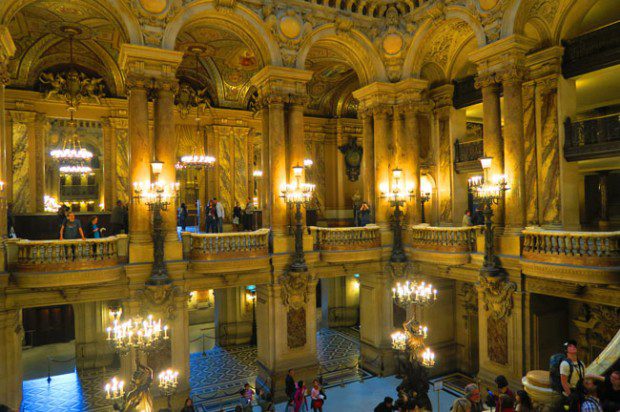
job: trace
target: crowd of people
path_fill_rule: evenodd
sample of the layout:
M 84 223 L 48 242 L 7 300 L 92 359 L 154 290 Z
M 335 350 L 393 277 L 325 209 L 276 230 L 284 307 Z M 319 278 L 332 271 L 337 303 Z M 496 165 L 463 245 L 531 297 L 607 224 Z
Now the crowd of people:
M 558 393 L 557 404 L 549 406 L 552 411 L 563 412 L 620 412 L 620 370 L 615 370 L 605 376 L 585 374 L 586 367 L 577 357 L 578 348 L 576 341 L 570 340 L 563 344 L 563 351 L 551 357 L 550 362 L 550 382 L 552 389 Z M 481 412 L 487 410 L 498 412 L 531 412 L 535 410 L 532 400 L 526 391 L 522 389 L 514 391 L 509 387 L 509 382 L 505 376 L 500 375 L 495 378 L 496 390 L 492 391 L 487 388 L 486 398 L 484 402 L 479 386 L 472 382 L 464 388 L 464 396 L 453 401 L 450 412 Z M 374 412 L 386 412 L 390 411 L 409 412 L 417 411 L 415 400 L 410 398 L 402 391 L 396 400 L 388 396 L 374 408 Z
M 479 206 L 476 210 L 473 215 L 471 211 L 468 208 L 465 212 L 462 219 L 462 226 L 475 226 L 484 225 L 484 217 L 483 213 L 482 206 Z

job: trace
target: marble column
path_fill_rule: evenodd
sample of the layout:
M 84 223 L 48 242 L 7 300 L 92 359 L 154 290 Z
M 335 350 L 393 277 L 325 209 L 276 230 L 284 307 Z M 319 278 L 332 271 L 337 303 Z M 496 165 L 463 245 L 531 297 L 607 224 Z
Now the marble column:
M 287 113 L 289 153 L 288 175 L 289 182 L 293 182 L 295 178 L 292 167 L 298 165 L 303 166 L 303 162 L 306 156 L 305 149 L 304 126 L 304 110 L 307 100 L 306 96 L 289 96 L 288 112 Z M 306 222 L 305 213 L 302 213 L 302 223 L 304 226 Z M 307 177 L 304 169 L 303 177 Z M 312 159 L 315 161 L 318 159 Z
M 390 149 L 391 143 L 389 133 L 389 116 L 392 112 L 392 107 L 387 105 L 378 105 L 373 108 L 374 130 L 374 141 L 375 193 L 375 223 L 387 230 L 389 228 L 391 212 L 389 203 L 380 197 L 382 186 L 388 188 L 391 182 L 391 170 L 395 167 L 393 163 L 392 154 Z
M 286 157 L 284 104 L 282 96 L 271 96 L 268 103 L 269 111 L 268 122 L 269 120 L 269 141 L 270 171 L 269 176 L 271 186 L 269 192 L 269 197 L 268 201 L 271 205 L 271 214 L 270 218 L 271 228 L 275 235 L 284 235 L 288 232 L 287 205 L 280 196 L 280 190 L 287 182 L 288 175 Z
M 5 310 L 0 312 L 0 404 L 6 404 L 10 409 L 19 410 L 22 397 L 22 348 L 23 328 L 21 322 L 19 310 Z
M 436 135 L 434 139 L 436 149 L 437 169 L 437 192 L 439 204 L 439 222 L 440 226 L 454 226 L 455 220 L 453 206 L 453 198 L 454 194 L 453 185 L 453 164 L 452 153 L 451 124 L 450 119 L 452 107 L 452 98 L 454 87 L 451 85 L 446 85 L 435 89 L 431 93 L 431 99 L 435 102 L 434 115 L 435 123 L 434 128 Z
M 156 82 L 157 94 L 154 104 L 154 119 L 155 157 L 158 161 L 163 162 L 162 172 L 159 176 L 160 180 L 167 183 L 172 183 L 176 181 L 176 172 L 175 165 L 177 160 L 176 156 L 177 148 L 177 136 L 174 123 L 174 89 L 177 83 L 168 79 Z M 182 251 L 177 236 L 177 222 L 176 205 L 173 201 L 166 211 L 162 211 L 164 234 L 165 232 L 165 260 L 176 260 L 182 258 Z
M 482 93 L 483 115 L 483 155 L 487 157 L 492 157 L 492 163 L 490 171 L 491 175 L 504 173 L 504 144 L 502 136 L 501 123 L 500 94 L 500 89 L 493 75 L 482 74 L 476 78 L 476 87 L 481 89 Z M 503 201 L 494 208 L 493 222 L 498 226 L 503 226 L 504 220 L 504 212 Z
M 116 175 L 116 132 L 109 118 L 102 119 L 103 145 L 103 193 L 104 205 L 107 210 L 110 210 L 114 207 L 116 187 L 115 183 Z
M 171 340 L 171 354 L 170 365 L 179 372 L 179 381 L 178 392 L 182 393 L 190 389 L 189 383 L 190 373 L 190 349 L 189 328 L 188 293 L 177 293 L 173 298 L 174 316 L 167 321 L 170 328 Z
M 269 108 L 268 104 L 263 104 L 260 110 L 262 119 L 262 127 L 261 162 L 263 175 L 259 182 L 260 187 L 259 191 L 260 199 L 260 207 L 262 211 L 262 223 L 263 227 L 271 227 L 271 209 L 272 207 L 270 194 L 271 194 L 270 164 L 269 135 Z
M 522 83 L 524 74 L 522 67 L 515 66 L 501 73 L 504 96 L 505 109 L 503 113 L 504 121 L 504 172 L 511 189 L 505 193 L 505 230 L 512 234 L 519 234 L 525 226 L 526 221 L 524 144 Z
M 404 119 L 404 128 L 403 141 L 399 143 L 402 157 L 405 161 L 409 171 L 408 176 L 408 180 L 414 189 L 414 198 L 411 206 L 408 211 L 408 224 L 413 225 L 421 223 L 420 183 L 420 138 L 417 114 L 417 106 L 414 104 L 408 104 L 403 107 Z
M 535 86 L 534 82 L 529 82 L 523 86 L 523 101 L 524 131 L 524 157 L 526 186 L 525 190 L 526 204 L 526 219 L 527 225 L 539 225 L 539 210 L 538 205 L 539 201 L 538 192 L 538 167 L 537 144 L 537 122 L 535 98 Z
M 151 150 L 151 142 L 149 136 L 147 85 L 146 79 L 136 78 L 127 78 L 128 95 L 128 113 L 130 160 L 129 182 L 131 186 L 136 182 L 149 182 L 151 174 L 150 163 L 152 159 Z M 149 212 L 145 205 L 133 199 L 130 205 L 129 216 L 129 223 L 130 245 L 148 244 L 151 240 L 150 228 L 151 224 Z M 136 260 L 138 253 L 130 253 L 130 262 L 151 260 L 152 256 L 147 253 L 142 253 L 141 260 Z
M 375 183 L 374 146 L 374 137 L 372 112 L 369 110 L 363 110 L 360 115 L 362 119 L 363 125 L 362 134 L 363 132 L 363 154 L 361 166 L 361 170 L 363 189 L 363 200 L 369 203 L 371 215 L 375 216 Z

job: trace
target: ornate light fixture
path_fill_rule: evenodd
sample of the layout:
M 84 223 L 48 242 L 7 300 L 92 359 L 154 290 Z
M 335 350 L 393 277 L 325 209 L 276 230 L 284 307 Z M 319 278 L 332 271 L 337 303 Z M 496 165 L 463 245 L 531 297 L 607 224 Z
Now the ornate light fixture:
M 159 375 L 159 382 L 158 387 L 160 391 L 167 399 L 167 405 L 169 410 L 171 410 L 171 397 L 176 391 L 178 384 L 178 378 L 179 372 L 171 369 L 165 370 L 167 371 L 162 371 Z
M 402 285 L 399 281 L 392 290 L 393 298 L 396 304 L 405 308 L 412 304 L 420 306 L 430 305 L 436 300 L 437 294 L 437 290 L 433 288 L 432 284 L 426 284 L 426 282 L 407 281 Z
M 190 155 L 186 155 L 182 156 L 179 162 L 174 166 L 178 169 L 192 168 L 197 169 L 209 169 L 214 166 L 216 161 L 215 157 L 209 155 L 203 154 L 194 154 Z M 196 137 L 198 141 L 203 140 L 201 135 L 200 124 L 200 117 L 196 117 Z M 206 142 L 204 142 L 205 149 L 206 151 Z
M 111 326 L 106 329 L 107 333 L 107 341 L 114 350 L 121 354 L 127 354 L 132 348 L 145 352 L 159 349 L 165 340 L 169 339 L 168 332 L 168 328 L 166 325 L 162 326 L 161 319 L 155 320 L 151 314 L 145 319 L 139 317 L 122 322 L 118 319 L 114 319 Z
M 148 281 L 149 285 L 160 285 L 169 284 L 171 281 L 168 276 L 167 269 L 164 260 L 164 240 L 165 236 L 163 226 L 163 219 L 160 211 L 166 211 L 168 207 L 177 197 L 179 186 L 178 182 L 172 182 L 168 183 L 158 179 L 163 167 L 163 163 L 156 160 L 151 163 L 152 172 L 155 177 L 155 182 L 134 182 L 134 198 L 139 202 L 143 202 L 148 206 L 149 210 L 154 212 L 153 219 L 153 234 L 152 232 L 154 260 L 151 275 Z
M 381 197 L 388 199 L 391 207 L 395 207 L 392 221 L 393 235 L 393 244 L 390 262 L 405 262 L 407 259 L 402 244 L 402 228 L 401 223 L 403 212 L 400 208 L 404 206 L 407 199 L 411 200 L 414 195 L 413 187 L 409 187 L 405 190 L 402 183 L 402 170 L 398 168 L 392 169 L 392 179 L 391 190 L 386 184 L 382 184 L 380 188 L 381 193 Z
M 106 399 L 110 400 L 117 399 L 123 397 L 125 393 L 124 388 L 125 382 L 122 380 L 118 380 L 115 376 L 105 385 L 104 389 L 106 393 Z
M 306 208 L 311 201 L 315 188 L 314 184 L 302 182 L 304 166 L 297 165 L 293 167 L 293 175 L 296 182 L 289 184 L 285 184 L 281 189 L 281 196 L 289 206 L 295 206 L 295 252 L 292 265 L 291 270 L 300 272 L 307 271 L 307 266 L 305 260 L 303 249 L 303 236 L 301 206 L 304 205 Z
M 175 97 L 175 102 L 180 112 L 181 118 L 186 118 L 193 107 L 197 108 L 198 110 L 210 107 L 207 91 L 207 88 L 197 91 L 189 84 L 185 82 L 180 82 L 178 90 Z M 193 71 L 195 75 L 200 72 L 200 56 L 206 53 L 206 48 L 201 45 L 192 45 L 187 50 L 187 52 L 192 53 L 195 58 L 195 66 Z
M 425 174 L 420 180 L 420 185 L 421 185 L 420 189 L 421 217 L 421 222 L 425 224 L 425 215 L 424 204 L 431 199 L 432 191 L 432 186 Z
M 483 265 L 481 269 L 481 273 L 486 276 L 496 276 L 500 274 L 501 269 L 494 253 L 494 238 L 492 218 L 493 214 L 492 207 L 493 204 L 498 204 L 503 197 L 505 191 L 509 190 L 506 176 L 498 174 L 488 177 L 493 158 L 485 157 L 480 159 L 483 170 L 484 176 L 475 176 L 469 179 L 468 183 L 469 189 L 473 196 L 476 202 L 483 205 L 483 214 L 485 222 L 485 249 Z

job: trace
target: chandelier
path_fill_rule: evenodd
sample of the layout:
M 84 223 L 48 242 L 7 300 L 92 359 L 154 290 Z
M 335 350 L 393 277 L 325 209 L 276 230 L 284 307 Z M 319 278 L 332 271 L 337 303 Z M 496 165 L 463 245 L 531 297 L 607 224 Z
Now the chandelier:
M 382 183 L 380 186 L 381 197 L 386 198 L 389 200 L 392 207 L 402 207 L 407 200 L 411 200 L 414 195 L 414 189 L 411 185 L 404 189 L 402 181 L 402 169 L 398 168 L 392 169 L 392 180 L 391 189 L 387 183 Z
M 216 161 L 215 157 L 209 155 L 203 154 L 194 154 L 182 156 L 179 162 L 174 166 L 178 170 L 182 170 L 187 168 L 202 169 L 209 169 L 214 166 Z M 196 117 L 196 135 L 197 141 L 203 140 L 201 135 L 200 124 L 200 117 Z M 205 149 L 206 151 L 206 142 L 204 142 Z
M 106 394 L 106 399 L 117 399 L 123 397 L 125 393 L 124 388 L 125 383 L 123 380 L 119 380 L 114 376 L 104 387 Z
M 468 179 L 468 187 L 474 198 L 479 201 L 485 204 L 497 204 L 502 197 L 504 192 L 510 189 L 507 183 L 506 175 L 500 174 L 496 174 L 487 179 L 482 176 L 475 176 Z M 487 175 L 491 166 L 492 158 L 488 157 L 480 159 L 481 164 L 485 175 Z
M 315 184 L 306 183 L 301 181 L 304 167 L 298 165 L 293 167 L 294 182 L 283 185 L 280 190 L 281 192 L 281 197 L 289 204 L 306 204 L 311 201 L 315 188 Z
M 405 308 L 411 304 L 423 306 L 433 304 L 437 297 L 437 290 L 433 288 L 433 284 L 426 284 L 426 282 L 406 281 L 403 285 L 399 282 L 392 289 L 392 295 L 395 302 L 398 305 Z
M 153 316 L 149 314 L 145 319 L 138 317 L 122 322 L 118 319 L 114 319 L 112 325 L 107 328 L 107 341 L 113 349 L 121 354 L 127 354 L 132 348 L 144 351 L 148 351 L 160 349 L 162 343 L 169 339 L 167 325 L 162 326 L 161 319 L 154 320 Z

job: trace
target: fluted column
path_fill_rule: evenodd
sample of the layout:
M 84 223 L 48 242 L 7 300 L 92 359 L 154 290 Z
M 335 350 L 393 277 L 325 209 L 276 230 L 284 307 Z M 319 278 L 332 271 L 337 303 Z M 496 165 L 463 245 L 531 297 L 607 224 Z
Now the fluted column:
M 525 227 L 526 219 L 524 153 L 523 102 L 522 93 L 523 69 L 517 66 L 502 73 L 501 78 L 503 86 L 505 107 L 508 109 L 504 111 L 504 172 L 511 189 L 505 193 L 505 227 L 508 232 L 518 234 Z
M 151 150 L 151 144 L 149 136 L 147 81 L 143 77 L 128 78 L 126 83 L 128 90 L 128 117 L 129 133 L 130 163 L 129 182 L 131 186 L 134 182 L 150 181 L 150 163 L 152 159 Z M 129 231 L 131 244 L 137 244 L 150 243 L 150 217 L 146 206 L 133 199 L 130 205 L 129 214 Z M 132 253 L 129 258 L 133 260 Z
M 10 409 L 19 410 L 22 397 L 22 351 L 21 346 L 23 335 L 23 328 L 21 323 L 19 310 L 9 310 L 5 311 L 0 311 L 0 404 L 6 404 Z
M 361 169 L 363 188 L 363 200 L 369 203 L 371 215 L 375 216 L 375 183 L 374 148 L 374 136 L 372 111 L 366 110 L 361 112 L 361 116 L 363 123 L 363 156 L 361 165 Z
M 175 82 L 169 79 L 156 82 L 157 94 L 154 104 L 154 126 L 155 148 L 155 157 L 158 161 L 163 162 L 163 167 L 159 179 L 167 183 L 171 183 L 176 181 L 176 169 L 175 169 L 177 146 L 177 137 L 174 122 L 174 92 Z M 171 204 L 167 211 L 162 211 L 164 234 L 165 232 L 166 252 L 166 260 L 176 259 L 180 257 L 178 253 L 171 257 L 168 243 L 172 242 L 177 243 L 176 223 L 176 204 Z

